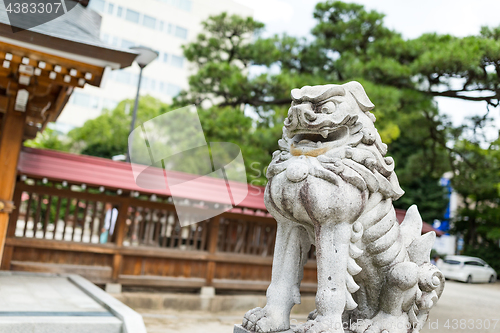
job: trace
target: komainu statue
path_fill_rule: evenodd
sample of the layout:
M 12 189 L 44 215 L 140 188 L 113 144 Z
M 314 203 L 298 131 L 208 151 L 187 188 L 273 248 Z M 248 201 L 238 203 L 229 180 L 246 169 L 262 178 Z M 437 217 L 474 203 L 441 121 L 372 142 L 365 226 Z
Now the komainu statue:
M 279 332 L 284 331 L 308 333 L 354 332 L 359 333 L 416 333 L 420 331 L 428 317 L 429 312 L 440 296 L 444 287 L 444 276 L 430 261 L 430 251 L 435 239 L 434 231 L 421 236 L 422 221 L 416 206 L 410 207 L 401 226 L 397 221 L 392 201 L 404 195 L 394 171 L 394 160 L 386 156 L 388 146 L 383 143 L 374 125 L 375 117 L 370 111 L 374 107 L 359 82 L 350 82 L 343 85 L 306 86 L 291 91 L 292 101 L 279 143 L 280 150 L 275 152 L 267 172 L 268 182 L 265 193 L 265 204 L 278 223 L 278 229 L 272 271 L 272 281 L 267 291 L 267 305 L 263 308 L 255 308 L 245 314 L 242 326 L 234 330 L 257 332 Z M 316 310 L 310 313 L 307 322 L 291 329 L 289 317 L 292 307 L 300 302 L 299 288 L 311 243 L 316 246 L 318 287 L 316 297 Z

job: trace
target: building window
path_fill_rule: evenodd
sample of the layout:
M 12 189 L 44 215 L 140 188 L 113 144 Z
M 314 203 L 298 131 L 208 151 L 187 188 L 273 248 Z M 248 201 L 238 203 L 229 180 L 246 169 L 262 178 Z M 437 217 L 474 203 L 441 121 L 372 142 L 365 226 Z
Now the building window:
M 91 96 L 90 101 L 91 101 L 91 105 L 90 106 L 95 109 L 98 109 L 99 107 L 100 101 L 99 97 L 93 96 Z
M 173 29 L 173 25 L 169 23 L 168 25 L 167 32 L 168 34 L 172 34 Z
M 156 80 L 154 79 L 148 79 L 148 84 L 147 89 L 153 91 L 156 89 Z
M 91 0 L 89 6 L 92 9 L 99 12 L 104 12 L 105 5 L 105 1 L 103 0 Z
M 160 21 L 159 24 L 158 30 L 163 31 L 164 27 L 164 21 Z
M 118 17 L 122 17 L 123 9 L 123 7 L 119 6 L 117 8 L 116 16 Z
M 112 39 L 111 45 L 114 46 L 116 46 L 117 47 L 119 42 L 118 37 L 114 36 Z
M 162 60 L 164 63 L 168 63 L 168 53 L 163 53 Z
M 190 0 L 158 0 L 169 5 L 174 6 L 178 8 L 189 12 L 190 10 L 191 12 L 192 1 Z
M 131 47 L 135 45 L 135 43 L 131 41 L 127 40 L 124 40 L 124 38 L 121 42 L 121 48 L 125 49 L 129 49 Z
M 108 44 L 110 44 L 110 35 L 109 35 L 105 33 L 102 36 L 101 40 L 105 43 Z
M 115 108 L 118 104 L 119 103 L 115 101 L 110 99 L 104 98 L 103 101 L 103 108 L 105 108 L 111 110 Z
M 184 58 L 180 56 L 172 55 L 171 58 L 171 65 L 175 67 L 182 68 L 183 66 Z
M 130 84 L 135 87 L 136 85 L 137 87 L 138 83 L 139 75 L 134 73 L 130 73 L 131 75 L 131 77 Z
M 187 39 L 188 31 L 187 29 L 177 26 L 175 28 L 175 36 L 183 39 Z
M 140 14 L 138 12 L 128 9 L 126 11 L 125 19 L 132 22 L 136 23 L 140 22 L 139 21 Z
M 115 77 L 116 81 L 117 81 L 124 84 L 130 84 L 131 78 L 131 73 L 122 70 L 118 70 L 120 71 L 117 71 Z
M 190 0 L 180 0 L 179 8 L 184 10 L 190 12 L 191 10 L 192 1 Z
M 175 96 L 179 94 L 181 90 L 182 89 L 178 86 L 173 84 L 168 83 L 170 84 L 167 84 L 167 94 L 171 96 Z
M 89 108 L 91 104 L 90 100 L 90 96 L 86 94 L 77 92 L 74 92 L 72 95 L 72 103 L 78 106 L 85 107 Z
M 142 24 L 147 27 L 153 29 L 155 29 L 156 25 L 156 19 L 153 17 L 146 15 L 144 15 Z
M 110 3 L 108 3 L 108 14 L 113 14 L 114 8 L 114 4 Z

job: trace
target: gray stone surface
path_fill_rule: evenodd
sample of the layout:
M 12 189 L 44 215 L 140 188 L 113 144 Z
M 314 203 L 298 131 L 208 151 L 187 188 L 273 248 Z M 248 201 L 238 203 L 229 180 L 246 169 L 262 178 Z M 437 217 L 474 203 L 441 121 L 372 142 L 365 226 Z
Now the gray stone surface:
M 105 291 L 108 293 L 113 294 L 120 294 L 122 291 L 122 285 L 117 283 L 106 283 L 105 287 Z
M 140 315 L 87 280 L 77 275 L 65 275 L 25 273 L 21 272 L 0 272 L 0 333 L 4 332 L 15 333 L 19 332 L 26 333 L 67 333 L 147 333 L 143 321 Z
M 0 312 L 88 312 L 96 312 L 109 313 L 107 310 L 72 283 L 65 277 L 45 275 L 46 276 L 34 275 L 6 274 L 3 271 L 0 277 Z
M 215 287 L 205 286 L 201 288 L 200 292 L 200 296 L 205 297 L 214 297 L 215 295 Z
M 0 317 L 0 333 L 86 333 L 122 333 L 122 322 L 115 317 L 96 318 L 82 317 L 40 317 Z
M 265 205 L 278 222 L 271 283 L 267 291 L 267 303 L 265 307 L 252 309 L 244 316 L 242 326 L 251 332 L 267 332 L 284 331 L 290 327 L 290 311 L 294 305 L 300 303 L 299 288 L 307 255 L 312 244 L 316 246 L 318 285 L 315 310 L 310 315 L 310 320 L 295 329 L 296 332 L 319 333 L 338 333 L 350 330 L 356 332 L 418 333 L 425 323 L 430 310 L 438 300 L 444 288 L 444 276 L 430 261 L 430 251 L 435 238 L 434 231 L 421 236 L 422 220 L 415 205 L 410 207 L 402 224 L 398 223 L 392 203 L 404 194 L 394 172 L 394 160 L 386 156 L 387 149 L 374 125 L 375 117 L 370 111 L 374 107 L 359 82 L 350 82 L 343 85 L 308 86 L 292 90 L 292 105 L 284 123 L 282 139 L 278 142 L 280 150 L 275 152 L 267 173 L 268 182 L 265 193 Z
M 468 284 L 451 281 L 447 281 L 446 287 L 437 305 L 432 309 L 429 319 L 420 333 L 499 333 L 499 321 L 496 327 L 493 319 L 498 319 L 498 309 L 500 309 L 500 281 L 494 284 Z M 222 311 L 217 313 L 211 312 L 183 310 L 177 311 L 172 309 L 152 310 L 145 310 L 135 309 L 143 316 L 148 333 L 233 333 L 235 324 L 241 324 L 241 320 L 246 310 L 233 310 L 226 308 Z M 309 311 L 305 309 L 299 314 L 293 314 L 298 309 L 295 305 L 291 318 L 291 324 L 300 324 L 305 322 Z M 468 325 L 473 321 L 472 329 L 460 324 L 461 319 L 466 321 Z M 189 294 L 176 294 L 177 298 L 182 299 Z M 158 293 L 149 293 L 154 297 Z M 246 309 L 253 308 L 249 304 Z M 146 293 L 142 293 L 145 298 Z M 264 306 L 264 304 L 255 306 Z
M 123 333 L 146 333 L 146 329 L 142 317 L 136 312 L 99 288 L 89 281 L 78 275 L 68 275 L 68 279 L 77 286 L 84 292 L 122 321 L 123 325 Z
M 266 297 L 263 295 L 217 295 L 209 298 L 209 304 L 207 308 L 203 308 L 203 302 L 204 298 L 200 295 L 194 294 L 176 294 L 156 292 L 122 292 L 121 294 L 113 296 L 128 306 L 134 309 L 140 309 L 141 311 L 156 310 L 195 311 L 205 311 L 214 313 L 232 311 L 245 311 L 251 308 L 258 307 L 263 307 L 266 303 Z M 315 297 L 311 295 L 301 296 L 301 304 L 295 305 L 291 312 L 294 314 L 307 314 L 315 309 Z

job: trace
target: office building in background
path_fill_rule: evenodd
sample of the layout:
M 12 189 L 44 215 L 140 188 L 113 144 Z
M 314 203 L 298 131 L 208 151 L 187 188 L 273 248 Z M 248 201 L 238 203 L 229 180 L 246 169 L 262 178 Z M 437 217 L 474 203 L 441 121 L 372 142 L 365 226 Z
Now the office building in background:
M 102 15 L 101 32 L 101 40 L 114 47 L 124 49 L 137 45 L 147 46 L 159 52 L 159 57 L 144 70 L 141 86 L 141 95 L 148 94 L 168 103 L 183 89 L 188 88 L 188 77 L 193 69 L 183 56 L 182 45 L 195 39 L 202 30 L 201 22 L 210 16 L 225 12 L 246 16 L 253 16 L 252 10 L 245 6 L 231 0 L 109 0 L 90 0 L 89 7 Z M 76 89 L 57 123 L 57 129 L 65 132 L 75 127 L 79 127 L 87 120 L 99 116 L 104 108 L 113 109 L 122 99 L 135 98 L 139 69 L 135 64 L 129 68 L 107 72 L 100 89 L 87 85 L 82 89 Z

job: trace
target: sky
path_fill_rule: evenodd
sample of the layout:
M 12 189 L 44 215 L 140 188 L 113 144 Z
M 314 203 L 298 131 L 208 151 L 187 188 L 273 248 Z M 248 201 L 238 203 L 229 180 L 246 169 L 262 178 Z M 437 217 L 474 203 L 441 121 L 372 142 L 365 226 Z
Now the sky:
M 469 0 L 421 0 L 417 1 L 399 0 L 359 0 L 345 2 L 353 2 L 364 5 L 368 9 L 384 13 L 386 16 L 384 20 L 386 26 L 402 34 L 404 38 L 415 38 L 426 32 L 448 33 L 460 37 L 478 34 L 481 26 L 500 26 L 500 0 L 479 0 L 474 2 Z M 286 33 L 295 36 L 310 36 L 309 32 L 316 23 L 313 17 L 314 6 L 319 0 L 233 0 L 254 9 L 254 18 L 266 24 L 266 31 L 264 36 L 269 35 Z M 475 114 L 483 114 L 486 109 L 486 102 L 469 102 L 440 97 L 436 99 L 442 112 L 449 115 L 455 125 L 461 124 L 466 116 L 471 116 Z M 495 119 L 494 123 L 500 129 L 500 107 L 492 112 Z M 498 130 L 490 130 L 490 135 L 497 137 Z
M 361 4 L 371 10 L 375 10 L 386 14 L 385 22 L 388 27 L 402 33 L 405 38 L 415 38 L 425 32 L 451 33 L 457 36 L 464 36 L 478 33 L 481 25 L 500 25 L 500 0 L 479 0 L 474 3 L 469 0 L 423 0 L 415 1 L 393 0 L 359 0 L 357 1 L 345 1 Z M 233 0 L 236 2 L 241 3 L 254 10 L 254 18 L 265 23 L 268 31 L 272 34 L 286 32 L 291 35 L 307 35 L 315 23 L 312 15 L 314 7 L 318 0 Z

